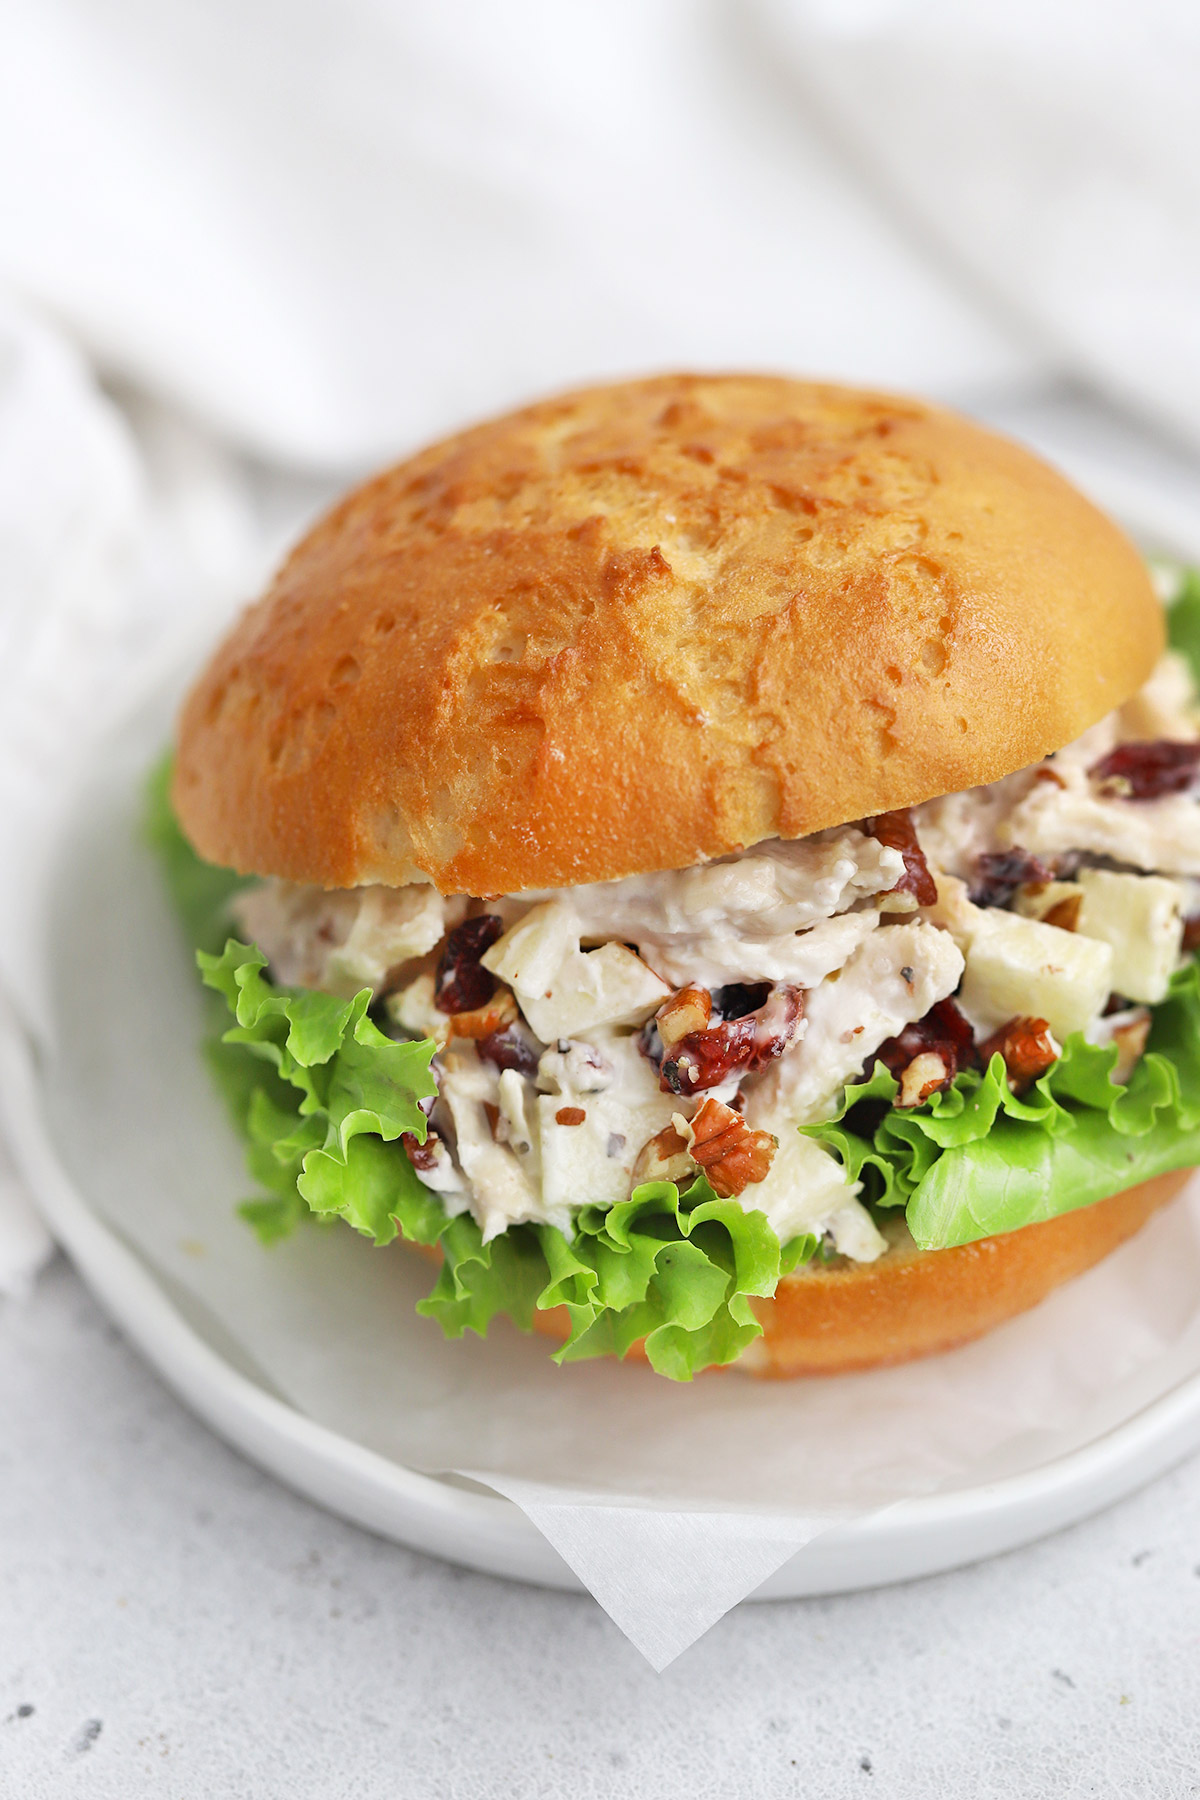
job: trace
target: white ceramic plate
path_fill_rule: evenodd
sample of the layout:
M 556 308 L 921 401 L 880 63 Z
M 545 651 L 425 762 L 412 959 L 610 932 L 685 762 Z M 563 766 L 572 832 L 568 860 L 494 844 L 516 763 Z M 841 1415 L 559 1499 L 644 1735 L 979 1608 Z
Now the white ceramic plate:
M 10 1010 L 0 1018 L 0 1065 L 8 1133 L 19 1164 L 58 1239 L 109 1313 L 183 1401 L 245 1455 L 315 1502 L 384 1536 L 487 1572 L 569 1590 L 579 1590 L 579 1580 L 519 1509 L 505 1500 L 414 1473 L 307 1418 L 244 1374 L 194 1327 L 149 1268 L 106 1227 L 67 1176 L 44 1125 L 36 1057 Z M 1200 1444 L 1200 1374 L 1195 1374 L 1091 1444 L 1014 1478 L 898 1504 L 866 1520 L 828 1531 L 800 1552 L 757 1591 L 758 1599 L 798 1597 L 879 1585 L 948 1569 L 1022 1544 L 1100 1509 L 1153 1478 Z
M 0 1010 L 0 1065 L 7 1131 L 21 1169 L 56 1235 L 113 1318 L 182 1399 L 243 1453 L 313 1500 L 385 1536 L 482 1570 L 566 1589 L 582 1584 L 516 1505 L 461 1481 L 419 1474 L 285 1402 L 229 1333 L 172 1277 L 163 1258 L 141 1253 L 150 1239 L 114 1228 L 112 1197 L 100 1186 L 126 1163 L 165 1219 L 189 1170 L 159 1148 L 160 1167 L 147 1165 L 134 1114 L 124 1118 L 124 1142 L 104 1147 L 94 1180 L 78 1134 L 95 1129 L 84 1102 L 65 1101 L 54 1071 L 72 1031 L 72 997 L 77 995 L 93 1039 L 97 1020 L 122 986 L 83 991 L 124 921 L 138 943 L 155 929 L 142 914 L 119 846 L 104 860 L 119 834 L 90 807 L 76 818 L 51 904 L 64 928 L 66 965 L 59 967 L 54 1024 L 60 1054 L 40 1057 L 10 1007 Z M 1144 1483 L 1200 1444 L 1200 1370 L 1165 1365 L 1128 1389 L 1121 1416 L 1067 1453 L 994 1481 L 899 1502 L 885 1511 L 822 1533 L 762 1585 L 757 1598 L 795 1597 L 877 1585 L 942 1570 L 1021 1544 L 1094 1511 Z M 82 1083 L 145 1086 L 147 1108 L 162 1104 L 175 1074 L 165 1069 L 157 1092 L 155 1069 L 113 1067 L 121 1052 L 119 1032 L 93 1043 Z M 107 792 L 130 782 L 147 740 L 145 726 L 113 749 Z M 94 880 L 94 938 L 79 903 L 80 869 Z M 159 982 L 162 944 L 146 949 L 146 982 Z M 153 710 L 161 724 L 167 709 L 161 701 Z

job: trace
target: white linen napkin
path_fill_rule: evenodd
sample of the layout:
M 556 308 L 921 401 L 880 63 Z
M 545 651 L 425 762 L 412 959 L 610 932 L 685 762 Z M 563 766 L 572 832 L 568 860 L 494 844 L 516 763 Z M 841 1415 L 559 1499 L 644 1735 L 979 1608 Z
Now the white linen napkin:
M 1060 366 L 1194 446 L 1200 445 L 1200 50 L 1200 9 L 1182 0 L 952 0 L 752 0 L 752 9 L 789 61 L 799 106 L 823 117 L 870 189 L 966 292 L 972 288 L 1026 326 Z
M 471 418 L 567 383 L 658 366 L 783 366 L 948 393 L 1027 374 L 1038 365 L 1024 341 L 944 278 L 815 133 L 740 7 L 695 8 L 682 0 L 507 0 L 426 6 L 400 0 L 189 0 L 164 6 L 157 0 L 8 0 L 0 79 L 0 275 L 48 307 L 100 361 L 276 461 L 352 470 Z
M 1050 367 L 1068 370 L 1200 443 L 1200 115 L 1200 15 L 1183 0 L 827 0 L 764 0 L 699 10 L 675 0 L 593 0 L 551 9 L 540 0 L 419 6 L 408 0 L 213 0 L 162 7 L 153 0 L 9 0 L 0 70 L 0 274 L 49 307 L 102 362 L 280 462 L 352 469 L 468 417 L 568 381 L 655 365 L 781 365 L 954 394 Z
M 0 294 L 0 846 L 0 985 L 31 1024 L 46 1014 L 39 982 L 43 882 L 69 778 L 108 723 L 114 698 L 124 695 L 139 664 L 153 664 L 174 634 L 222 618 L 238 592 L 251 592 L 277 539 L 252 503 L 246 471 L 185 426 L 142 405 L 140 442 L 126 415 L 100 392 L 82 356 L 54 330 Z M 50 1251 L 50 1240 L 23 1193 L 0 1143 L 0 1293 L 22 1293 Z M 297 488 L 298 505 L 312 504 L 307 488 Z

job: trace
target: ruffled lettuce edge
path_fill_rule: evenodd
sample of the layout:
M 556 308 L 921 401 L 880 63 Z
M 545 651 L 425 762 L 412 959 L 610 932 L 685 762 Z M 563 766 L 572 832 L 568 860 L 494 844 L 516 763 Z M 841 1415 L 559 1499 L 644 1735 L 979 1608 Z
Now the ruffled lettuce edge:
M 224 1001 L 234 1020 L 212 1047 L 215 1068 L 247 1144 L 249 1168 L 267 1196 L 246 1202 L 241 1212 L 267 1242 L 282 1237 L 309 1215 L 325 1222 L 340 1218 L 379 1246 L 401 1238 L 439 1250 L 442 1262 L 433 1289 L 417 1308 L 455 1338 L 470 1330 L 483 1336 L 498 1313 L 531 1330 L 535 1313 L 562 1308 L 565 1342 L 555 1355 L 560 1362 L 629 1351 L 639 1340 L 657 1373 L 684 1381 L 705 1367 L 733 1362 L 762 1330 L 751 1301 L 773 1294 L 779 1279 L 815 1254 L 817 1238 L 805 1235 L 782 1247 L 765 1216 L 717 1195 L 702 1175 L 684 1188 L 667 1181 L 644 1183 L 619 1205 L 598 1206 L 581 1197 L 572 1238 L 544 1224 L 517 1224 L 487 1241 L 470 1213 L 449 1216 L 440 1198 L 421 1183 L 398 1139 L 406 1132 L 423 1141 L 428 1127 L 419 1101 L 433 1097 L 432 1040 L 395 1042 L 368 1016 L 369 989 L 348 1000 L 313 991 L 277 987 L 265 976 L 266 958 L 253 946 L 229 939 L 221 953 L 197 952 L 204 984 Z
M 871 1204 L 905 1208 L 909 1230 L 920 1249 L 947 1248 L 1023 1227 L 1098 1201 L 1170 1170 L 1200 1163 L 1200 976 L 1193 960 L 1174 975 L 1167 998 L 1153 1009 L 1147 1051 L 1124 1086 L 1112 1081 L 1118 1048 L 1091 1044 L 1078 1032 L 1067 1039 L 1060 1059 L 1021 1097 L 1012 1092 L 1001 1056 L 994 1055 L 985 1071 L 963 1071 L 951 1086 L 920 1108 L 900 1110 L 892 1106 L 898 1083 L 878 1061 L 868 1079 L 849 1087 L 833 1118 L 801 1129 L 835 1156 Z

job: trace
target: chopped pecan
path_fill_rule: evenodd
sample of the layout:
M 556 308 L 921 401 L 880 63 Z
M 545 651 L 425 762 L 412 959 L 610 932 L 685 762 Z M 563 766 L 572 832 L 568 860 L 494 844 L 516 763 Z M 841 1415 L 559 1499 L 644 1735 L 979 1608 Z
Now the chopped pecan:
M 758 1072 L 780 1056 L 795 1036 L 803 1011 L 803 991 L 797 987 L 781 986 L 771 990 L 764 1005 L 744 1017 L 723 1021 L 705 1030 L 688 1033 L 672 1046 L 662 1060 L 660 1079 L 661 1090 L 687 1096 L 724 1083 L 734 1072 Z
M 897 1108 L 906 1109 L 915 1107 L 925 1102 L 936 1092 L 949 1086 L 953 1078 L 953 1070 L 942 1054 L 934 1050 L 920 1052 L 900 1073 L 900 1088 L 894 1103 Z
M 695 985 L 687 985 L 676 992 L 658 1011 L 656 1019 L 660 1038 L 665 1050 L 669 1050 L 681 1039 L 693 1033 L 705 1031 L 710 1023 L 712 1012 L 712 997 L 708 990 Z
M 1036 882 L 1049 882 L 1052 873 L 1039 858 L 1018 846 L 1005 851 L 984 853 L 975 858 L 968 896 L 975 905 L 983 907 L 1008 907 L 1018 888 Z
M 1194 787 L 1200 774 L 1200 742 L 1186 742 L 1165 739 L 1156 741 L 1119 745 L 1087 771 L 1106 796 L 1134 801 L 1151 799 L 1186 792 Z
M 518 1021 L 518 1011 L 515 999 L 510 990 L 500 987 L 485 1004 L 468 1011 L 452 1013 L 447 1038 L 461 1037 L 476 1040 L 486 1040 L 506 1031 Z
M 936 883 L 928 868 L 909 808 L 877 815 L 864 821 L 864 831 L 886 847 L 899 850 L 904 862 L 904 873 L 889 893 L 911 895 L 919 906 L 934 905 L 938 899 Z
M 1112 1041 L 1118 1046 L 1118 1057 L 1110 1076 L 1111 1081 L 1122 1086 L 1126 1084 L 1145 1050 L 1152 1021 L 1150 1012 L 1146 1009 L 1139 1009 L 1127 1021 L 1113 1028 Z
M 483 914 L 462 922 L 448 934 L 435 976 L 434 1005 L 444 1013 L 454 1015 L 482 1008 L 492 997 L 496 985 L 494 977 L 482 965 L 480 959 L 503 933 L 503 922 L 496 914 Z
M 1042 922 L 1070 932 L 1075 931 L 1082 903 L 1082 894 L 1069 895 L 1052 906 L 1042 916 Z
M 635 1184 L 655 1180 L 683 1180 L 693 1167 L 687 1141 L 670 1123 L 648 1141 L 639 1152 L 634 1164 L 633 1174 Z
M 713 1099 L 706 1099 L 687 1126 L 692 1160 L 701 1168 L 715 1192 L 724 1199 L 740 1195 L 748 1185 L 762 1181 L 768 1173 L 779 1142 L 772 1134 L 750 1128 L 741 1114 Z M 684 1121 L 675 1120 L 677 1130 Z
M 998 1053 L 1002 1056 L 1013 1092 L 1019 1094 L 1049 1069 L 1062 1053 L 1045 1019 L 1019 1016 L 1010 1020 L 986 1039 L 979 1049 L 980 1060 L 985 1070 L 993 1055 Z

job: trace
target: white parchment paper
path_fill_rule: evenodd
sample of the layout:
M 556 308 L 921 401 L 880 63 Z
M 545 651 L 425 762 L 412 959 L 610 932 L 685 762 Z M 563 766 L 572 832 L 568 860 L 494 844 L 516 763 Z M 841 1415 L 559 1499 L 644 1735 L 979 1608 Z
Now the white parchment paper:
M 170 709 L 161 697 L 106 744 L 70 812 L 44 901 L 45 946 L 29 959 L 30 991 L 51 996 L 42 1022 L 54 1139 L 65 1166 L 96 1210 L 179 1292 L 214 1343 L 312 1418 L 417 1471 L 467 1473 L 520 1504 L 654 1666 L 662 1666 L 820 1532 L 909 1497 L 1036 1465 L 1166 1389 L 1200 1340 L 1200 1198 L 1172 1208 L 1104 1264 L 980 1343 L 907 1368 L 816 1381 L 761 1383 L 729 1371 L 675 1386 L 636 1366 L 600 1362 L 556 1368 L 545 1343 L 500 1324 L 487 1341 L 448 1342 L 412 1309 L 430 1282 L 429 1264 L 398 1249 L 379 1252 L 344 1227 L 306 1229 L 266 1251 L 233 1213 L 248 1188 L 240 1150 L 195 1051 L 200 1007 L 191 959 L 136 829 L 143 771 L 164 738 Z

